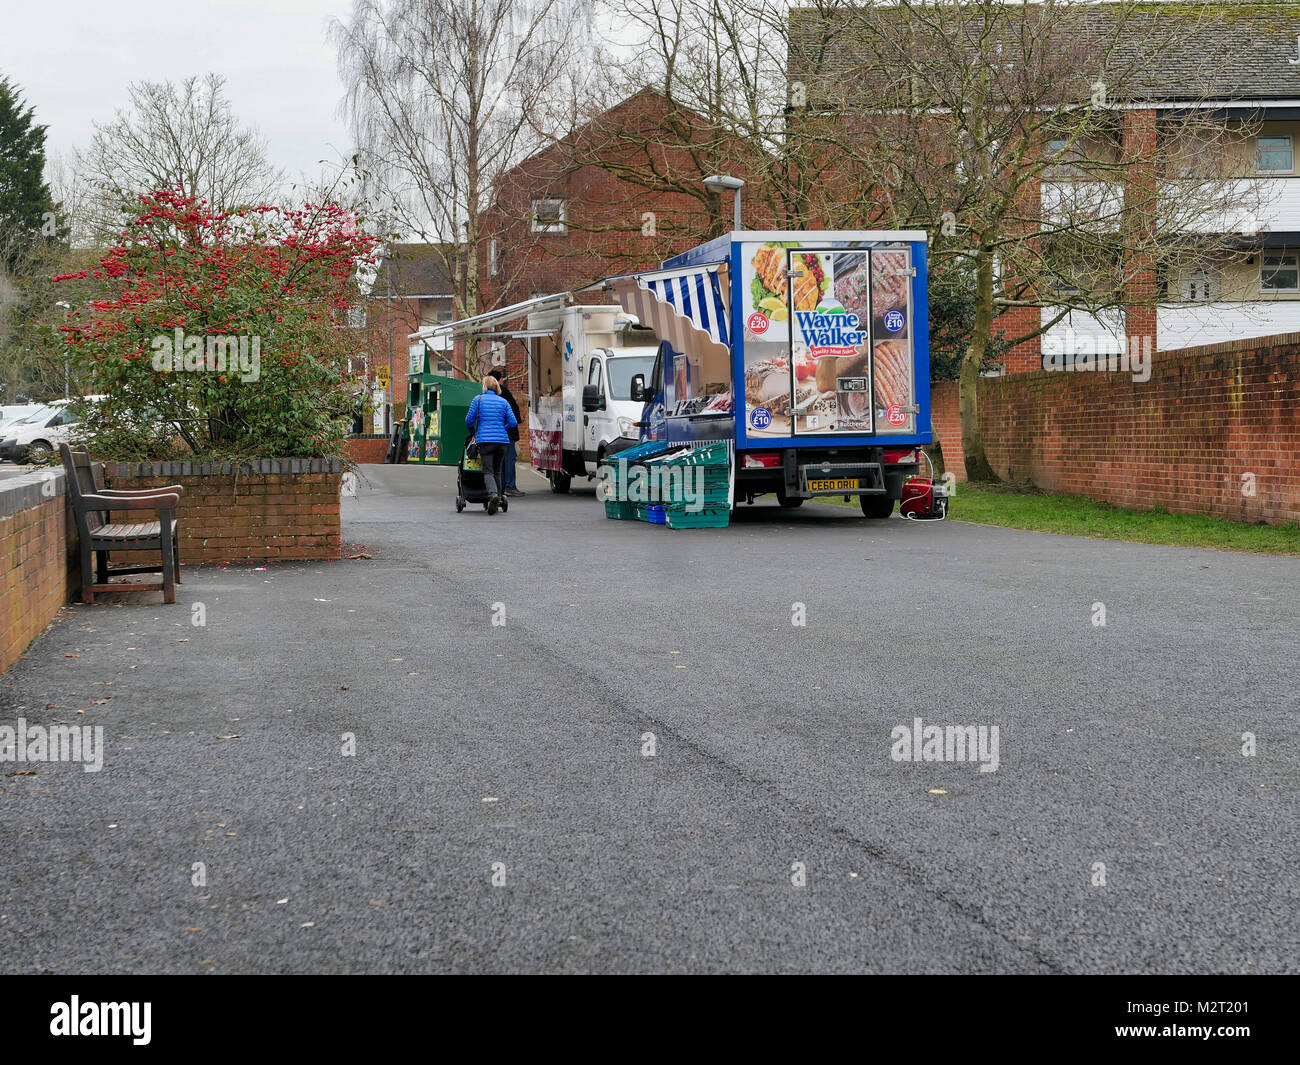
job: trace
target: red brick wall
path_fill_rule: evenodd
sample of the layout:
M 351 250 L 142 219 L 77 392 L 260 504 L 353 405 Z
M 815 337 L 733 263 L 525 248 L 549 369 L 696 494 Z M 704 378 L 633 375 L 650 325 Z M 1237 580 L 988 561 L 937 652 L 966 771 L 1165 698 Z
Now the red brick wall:
M 1019 307 L 1009 309 L 995 319 L 992 332 L 995 336 L 1000 332 L 1010 339 L 1029 334 L 1041 327 L 1042 315 L 1039 307 Z M 1005 373 L 1012 374 L 1033 372 L 1042 370 L 1041 338 L 1036 336 L 1016 344 L 1008 350 L 1004 358 Z
M 989 461 L 1003 479 L 1136 508 L 1160 508 L 1187 513 L 1207 513 L 1242 521 L 1300 521 L 1300 333 L 1153 354 L 1150 380 L 1139 384 L 1126 372 L 1043 372 L 985 379 L 980 382 L 981 423 Z M 1242 494 L 1242 475 L 1254 474 L 1255 495 Z
M 59 470 L 56 494 L 48 499 L 39 492 L 38 475 L 22 476 L 0 485 L 0 494 L 10 497 L 4 510 L 13 511 L 0 518 L 0 671 L 6 670 L 45 628 L 79 588 L 76 552 L 76 527 L 66 503 Z M 12 494 L 21 492 L 28 498 L 14 498 Z
M 966 476 L 962 444 L 959 405 L 959 383 L 955 381 L 931 382 L 931 410 L 933 427 L 937 443 L 941 446 L 945 470 L 953 473 L 958 480 L 965 480 Z
M 389 437 L 383 434 L 352 436 L 345 439 L 344 452 L 346 458 L 353 463 L 358 464 L 377 463 L 381 464 L 385 461 Z
M 180 555 L 183 563 L 243 561 L 336 559 L 341 553 L 340 512 L 341 464 L 336 460 L 299 460 L 256 461 L 236 475 L 230 463 L 105 463 L 107 487 L 132 489 L 179 484 L 185 488 L 179 511 Z M 140 520 L 138 511 L 132 516 L 114 514 L 114 520 Z

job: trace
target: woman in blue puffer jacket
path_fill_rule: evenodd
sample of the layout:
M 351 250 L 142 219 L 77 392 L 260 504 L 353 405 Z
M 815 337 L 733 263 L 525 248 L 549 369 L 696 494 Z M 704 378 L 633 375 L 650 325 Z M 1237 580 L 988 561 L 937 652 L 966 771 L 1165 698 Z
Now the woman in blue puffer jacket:
M 472 401 L 466 416 L 466 428 L 473 433 L 481 455 L 486 488 L 491 497 L 488 503 L 488 514 L 495 515 L 500 505 L 505 482 L 503 469 L 506 452 L 510 441 L 509 429 L 518 427 L 518 422 L 508 403 L 500 394 L 500 384 L 493 376 L 483 377 L 483 392 Z

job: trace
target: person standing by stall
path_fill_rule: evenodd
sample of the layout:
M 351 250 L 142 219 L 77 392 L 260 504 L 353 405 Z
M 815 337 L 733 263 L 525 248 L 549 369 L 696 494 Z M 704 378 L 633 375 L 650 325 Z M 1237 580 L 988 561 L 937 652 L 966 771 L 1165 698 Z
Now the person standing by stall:
M 509 405 L 516 420 L 516 427 L 510 430 L 510 439 L 504 460 L 505 494 L 514 497 L 522 496 L 526 493 L 517 487 L 517 443 L 520 437 L 518 426 L 522 421 L 520 410 L 514 394 L 509 388 L 502 370 L 493 368 L 489 375 L 497 380 L 501 387 L 501 395 Z
M 481 457 L 486 490 L 489 494 L 488 514 L 495 515 L 500 505 L 504 489 L 504 466 L 507 448 L 511 443 L 509 432 L 511 428 L 517 429 L 518 422 L 510 406 L 500 395 L 500 385 L 497 379 L 490 375 L 482 379 L 483 392 L 471 402 L 465 421 L 467 430 L 473 432 Z

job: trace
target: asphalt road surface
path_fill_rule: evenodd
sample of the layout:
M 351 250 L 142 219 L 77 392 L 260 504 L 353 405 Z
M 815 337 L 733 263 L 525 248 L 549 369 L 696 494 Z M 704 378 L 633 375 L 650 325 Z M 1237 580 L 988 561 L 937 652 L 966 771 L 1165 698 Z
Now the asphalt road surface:
M 1047 536 L 960 523 L 867 522 L 854 511 L 813 504 L 791 513 L 760 502 L 727 529 L 687 532 L 605 519 L 590 490 L 556 498 L 528 471 L 509 514 L 454 513 L 451 470 L 365 466 L 357 498 L 344 500 L 344 537 L 371 559 L 188 570 L 175 607 L 151 598 L 70 608 L 0 681 L 0 720 L 104 726 L 103 771 L 67 764 L 4 764 L 0 784 L 0 968 L 7 972 L 597 971 L 1138 972 L 1295 972 L 1300 966 L 1298 839 L 1300 560 Z M 896 728 L 911 733 L 915 717 L 924 725 L 998 727 L 997 771 L 966 762 L 897 761 Z

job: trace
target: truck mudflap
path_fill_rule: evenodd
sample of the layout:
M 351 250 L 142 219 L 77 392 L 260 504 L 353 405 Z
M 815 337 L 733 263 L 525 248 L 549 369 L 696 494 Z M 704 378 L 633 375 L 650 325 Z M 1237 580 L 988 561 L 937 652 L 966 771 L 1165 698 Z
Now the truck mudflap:
M 878 462 L 852 463 L 822 462 L 799 466 L 799 483 L 801 492 L 810 496 L 825 495 L 882 495 L 888 491 L 885 479 L 883 464 Z

